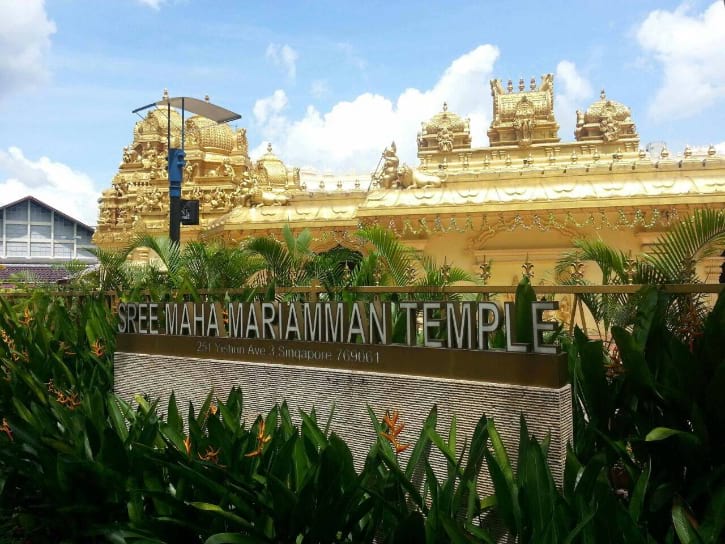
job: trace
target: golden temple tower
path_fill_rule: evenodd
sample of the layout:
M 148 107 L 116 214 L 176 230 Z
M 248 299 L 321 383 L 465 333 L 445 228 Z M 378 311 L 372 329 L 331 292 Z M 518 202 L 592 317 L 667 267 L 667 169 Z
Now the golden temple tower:
M 575 141 L 561 142 L 554 110 L 554 75 L 547 74 L 527 85 L 491 81 L 493 112 L 488 147 L 472 148 L 470 122 L 443 105 L 442 110 L 423 123 L 417 137 L 419 166 L 400 164 L 394 144 L 385 148 L 380 168 L 373 174 L 373 183 L 342 183 L 343 176 L 333 176 L 333 184 L 286 165 L 272 153 L 272 145 L 256 163 L 249 159 L 246 132 L 195 117 L 186 120 L 188 139 L 183 197 L 200 200 L 200 225 L 182 229 L 182 241 L 201 239 L 241 243 L 248 235 L 277 234 L 286 223 L 294 229 L 311 228 L 318 249 L 355 244 L 354 232 L 363 225 L 378 224 L 393 230 L 402 241 L 427 254 L 477 273 L 481 264 L 493 262 L 489 284 L 517 283 L 526 257 L 536 268 L 534 283 L 555 283 L 554 265 L 578 237 L 599 237 L 624 251 L 645 252 L 672 222 L 698 209 L 725 205 L 725 159 L 712 148 L 698 154 L 688 147 L 679 157 L 665 148 L 655 157 L 643 152 L 630 109 L 602 94 L 583 112 L 562 112 L 576 117 Z M 169 183 L 165 180 L 166 110 L 154 110 L 137 123 L 117 174 L 101 198 L 95 243 L 104 248 L 124 247 L 136 233 L 166 234 Z M 716 281 L 720 259 L 712 259 L 698 271 L 704 280 Z M 172 111 L 172 138 L 178 138 L 181 119 Z

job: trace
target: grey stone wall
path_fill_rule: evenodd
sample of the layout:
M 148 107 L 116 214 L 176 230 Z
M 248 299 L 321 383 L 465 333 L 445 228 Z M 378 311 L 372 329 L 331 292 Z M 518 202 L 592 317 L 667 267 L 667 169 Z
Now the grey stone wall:
M 275 404 L 286 400 L 293 416 L 299 424 L 298 409 L 309 411 L 314 407 L 323 425 L 334 406 L 332 429 L 348 443 L 358 468 L 362 467 L 366 454 L 376 437 L 367 412 L 368 404 L 381 419 L 386 410 L 398 410 L 405 428 L 400 437 L 402 443 L 414 443 L 432 406 L 438 405 L 438 432 L 446 438 L 452 417 L 456 416 L 459 450 L 471 435 L 482 413 L 493 418 L 514 462 L 517 453 L 520 414 L 524 414 L 531 434 L 541 438 L 551 433 L 549 460 L 557 484 L 562 482 L 567 441 L 572 438 L 571 390 L 569 385 L 559 389 L 552 389 L 333 369 L 302 367 L 290 365 L 199 359 L 117 352 L 115 358 L 115 391 L 128 400 L 136 394 L 146 394 L 152 398 L 160 398 L 163 410 L 172 391 L 176 394 L 183 414 L 190 400 L 198 408 L 212 387 L 216 396 L 223 400 L 233 386 L 240 386 L 244 395 L 244 418 L 249 426 L 259 413 L 266 414 Z M 434 468 L 444 473 L 446 463 L 434 447 L 431 459 Z M 488 476 L 484 474 L 480 483 L 483 493 L 492 492 Z M 406 463 L 409 450 L 401 454 L 401 461 Z

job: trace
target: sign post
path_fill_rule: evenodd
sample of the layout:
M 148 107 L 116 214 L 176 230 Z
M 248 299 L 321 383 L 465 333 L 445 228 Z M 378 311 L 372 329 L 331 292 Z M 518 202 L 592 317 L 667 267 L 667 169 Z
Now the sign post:
M 143 106 L 132 111 L 134 114 L 154 106 L 160 107 L 166 106 L 167 112 L 167 134 L 169 194 L 170 213 L 169 218 L 169 238 L 176 243 L 180 243 L 180 224 L 198 224 L 198 201 L 196 210 L 197 216 L 196 223 L 182 221 L 182 211 L 181 188 L 185 163 L 184 138 L 185 113 L 187 110 L 199 116 L 204 117 L 221 124 L 240 119 L 241 115 L 216 105 L 209 102 L 208 97 L 204 100 L 188 97 L 179 97 L 169 98 L 166 91 L 162 100 Z M 171 107 L 181 109 L 182 118 L 181 127 L 181 148 L 172 148 L 171 127 Z

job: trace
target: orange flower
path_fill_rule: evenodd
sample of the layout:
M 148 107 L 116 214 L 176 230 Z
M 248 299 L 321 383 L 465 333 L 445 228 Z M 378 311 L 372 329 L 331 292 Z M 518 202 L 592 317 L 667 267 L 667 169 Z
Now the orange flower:
M 100 339 L 97 339 L 92 345 L 91 347 L 94 354 L 98 357 L 100 357 L 104 355 L 104 350 L 103 346 L 100 341 Z
M 209 461 L 218 464 L 218 457 L 220 449 L 214 450 L 210 445 L 204 455 L 198 454 L 199 458 L 204 461 Z
M 246 454 L 245 453 L 245 457 L 254 457 L 261 456 L 262 452 L 263 446 L 271 440 L 271 436 L 265 434 L 266 429 L 266 425 L 264 419 L 260 418 L 258 427 L 257 440 L 257 447 L 252 451 Z
M 218 408 L 216 404 L 211 402 L 210 409 L 209 408 L 211 415 L 216 415 L 218 411 Z
M 387 432 L 380 432 L 381 436 L 387 440 L 391 444 L 394 449 L 396 454 L 398 454 L 406 450 L 409 446 L 409 444 L 402 444 L 398 441 L 398 437 L 404 428 L 404 424 L 398 425 L 399 415 L 397 410 L 391 414 L 388 410 L 383 418 L 383 423 L 387 428 Z
M 28 327 L 33 320 L 33 318 L 29 308 L 27 306 L 24 311 L 24 317 L 19 320 L 21 324 Z
M 80 400 L 77 392 L 71 391 L 67 393 L 55 387 L 53 380 L 51 379 L 48 383 L 48 391 L 55 396 L 56 400 L 62 405 L 67 407 L 72 410 L 76 409 L 80 404 Z
M 190 436 L 187 436 L 183 441 L 187 456 L 189 456 L 191 451 L 191 443 Z
M 6 419 L 4 418 L 3 417 L 2 424 L 1 426 L 0 424 L 0 432 L 2 432 L 6 433 L 10 441 L 14 441 L 13 435 L 8 423 Z

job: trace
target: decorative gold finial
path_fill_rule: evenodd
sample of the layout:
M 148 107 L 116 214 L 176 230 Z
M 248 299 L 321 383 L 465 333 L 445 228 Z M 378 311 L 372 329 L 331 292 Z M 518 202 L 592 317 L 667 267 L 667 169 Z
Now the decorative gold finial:
M 343 269 L 342 276 L 342 280 L 345 285 L 349 284 L 351 276 L 351 272 L 347 261 L 346 261 Z
M 525 90 L 525 86 L 524 79 L 522 78 L 520 78 L 519 85 L 518 87 L 520 92 L 524 91 Z
M 267 149 L 267 153 L 272 153 L 272 146 L 271 142 L 268 142 Z
M 513 91 L 513 84 L 512 80 L 508 80 L 507 89 L 508 93 L 512 93 Z
M 528 278 L 531 279 L 534 277 L 534 264 L 529 261 L 529 256 L 527 252 L 525 263 L 522 266 L 522 275 Z
M 448 110 L 448 106 L 447 102 L 444 101 L 443 106 L 443 112 L 447 112 Z
M 708 147 L 707 154 L 710 158 L 711 157 L 715 156 L 717 152 L 716 151 L 715 147 L 712 144 Z
M 669 157 L 669 152 L 666 146 L 664 146 L 661 151 L 660 153 L 660 157 L 661 159 L 665 159 Z
M 320 180 L 319 184 L 319 188 L 322 190 L 324 190 L 325 186 L 324 180 Z
M 579 282 L 583 279 L 584 275 L 584 263 L 576 259 L 571 265 L 571 279 L 575 281 L 575 282 Z
M 204 98 L 205 102 L 209 103 L 210 102 L 210 98 L 208 94 L 206 94 Z
M 357 189 L 355 190 L 360 189 L 360 180 L 357 178 L 356 178 L 354 184 L 354 188 Z
M 576 150 L 574 150 L 571 155 L 571 161 L 572 163 L 576 163 L 578 159 L 578 154 L 577 156 Z
M 628 284 L 633 284 L 634 276 L 637 269 L 637 260 L 631 257 L 631 249 L 628 253 L 628 257 L 624 261 L 624 270 L 627 276 Z
M 406 280 L 410 285 L 414 282 L 416 274 L 416 270 L 414 266 L 410 264 L 405 268 L 405 274 Z
M 162 99 L 164 100 L 168 100 L 169 99 L 169 95 L 167 87 L 166 89 L 165 87 L 163 91 L 163 95 Z
M 531 91 L 535 91 L 536 89 L 536 81 L 535 77 L 532 77 L 530 81 L 530 89 Z
M 338 190 L 342 190 L 343 186 L 343 184 L 342 180 L 338 179 L 336 186 Z
M 478 274 L 483 284 L 486 285 L 491 276 L 491 262 L 487 261 L 485 255 L 484 256 L 483 261 L 478 268 L 482 271 Z
M 646 153 L 644 149 L 640 148 L 638 153 L 638 157 L 640 160 L 644 160 L 646 157 Z
M 606 94 L 605 89 L 602 89 L 600 93 L 600 98 L 601 100 L 605 100 L 606 98 Z
M 600 159 L 600 155 L 597 148 L 595 146 L 593 155 L 592 157 L 594 162 L 596 162 Z
M 691 157 L 693 153 L 692 152 L 692 147 L 691 149 L 690 145 L 686 145 L 684 151 L 684 157 L 687 158 Z
M 448 283 L 450 277 L 451 265 L 447 263 L 447 257 L 444 257 L 444 263 L 441 267 L 441 275 L 444 283 Z

